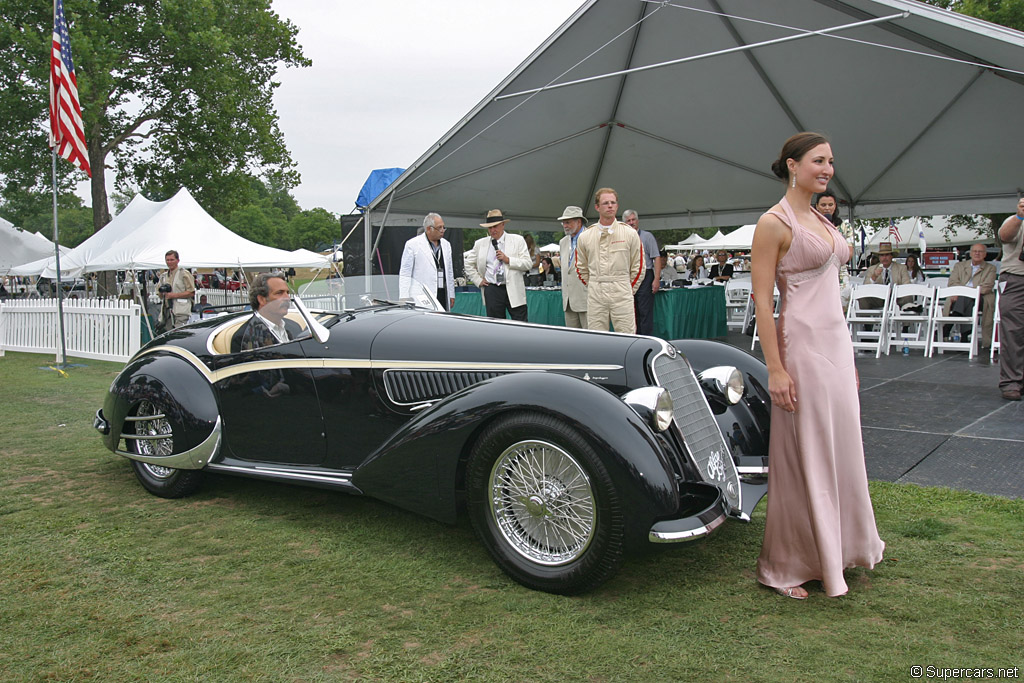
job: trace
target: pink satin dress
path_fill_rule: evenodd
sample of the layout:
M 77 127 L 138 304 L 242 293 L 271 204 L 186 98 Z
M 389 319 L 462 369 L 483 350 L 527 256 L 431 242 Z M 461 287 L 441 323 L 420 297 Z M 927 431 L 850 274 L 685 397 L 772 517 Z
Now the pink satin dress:
M 776 280 L 783 306 L 776 326 L 781 359 L 795 385 L 797 401 L 795 414 L 773 408 L 771 415 L 767 516 L 762 550 L 757 562 L 757 581 L 772 587 L 793 587 L 813 579 L 822 581 L 826 595 L 837 596 L 848 592 L 843 570 L 857 566 L 871 568 L 882 559 L 884 544 L 878 535 L 869 494 L 862 440 L 854 354 L 841 305 L 838 270 L 850 258 L 846 239 L 823 217 L 818 216 L 831 235 L 831 244 L 799 224 L 785 197 L 780 203 L 784 213 L 771 212 L 793 230 L 791 247 L 778 264 Z

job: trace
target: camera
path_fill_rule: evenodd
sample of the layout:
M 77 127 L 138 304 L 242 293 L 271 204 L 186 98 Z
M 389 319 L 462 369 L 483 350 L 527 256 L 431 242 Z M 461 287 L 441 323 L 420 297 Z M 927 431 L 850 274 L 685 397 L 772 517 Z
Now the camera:
M 158 292 L 164 294 L 172 292 L 172 285 L 168 284 L 159 285 Z

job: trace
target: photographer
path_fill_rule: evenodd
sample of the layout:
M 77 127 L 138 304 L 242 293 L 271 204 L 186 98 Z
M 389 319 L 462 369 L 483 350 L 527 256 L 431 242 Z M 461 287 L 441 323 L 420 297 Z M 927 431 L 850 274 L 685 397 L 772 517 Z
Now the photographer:
M 183 325 L 187 322 L 190 314 L 195 290 L 194 278 L 187 270 L 178 267 L 179 263 L 179 256 L 177 250 L 169 250 L 165 255 L 165 262 L 169 270 L 159 277 L 158 294 L 162 302 L 159 323 L 159 327 L 165 332 Z

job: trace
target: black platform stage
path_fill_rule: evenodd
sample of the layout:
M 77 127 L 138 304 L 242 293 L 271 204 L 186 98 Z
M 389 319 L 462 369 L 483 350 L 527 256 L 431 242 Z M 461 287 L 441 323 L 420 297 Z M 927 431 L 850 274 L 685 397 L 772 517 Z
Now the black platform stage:
M 994 363 L 989 363 L 988 358 L 968 360 L 966 353 L 950 352 L 924 359 L 921 350 L 916 350 L 908 357 L 897 354 L 876 359 L 873 354 L 858 353 L 856 361 L 861 381 L 861 415 L 867 470 L 870 479 L 933 486 L 943 486 L 1014 498 L 1024 498 L 1024 403 L 1002 400 L 998 387 L 998 354 Z M 751 338 L 731 332 L 725 341 L 749 351 Z M 759 345 L 753 354 L 762 358 Z

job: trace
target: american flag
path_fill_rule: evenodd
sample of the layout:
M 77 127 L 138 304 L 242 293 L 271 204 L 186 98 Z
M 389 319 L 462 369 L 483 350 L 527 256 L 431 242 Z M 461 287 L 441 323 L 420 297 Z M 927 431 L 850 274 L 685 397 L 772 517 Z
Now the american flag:
M 50 77 L 50 148 L 56 147 L 58 155 L 80 168 L 91 177 L 76 79 L 72 57 L 68 27 L 64 15 L 63 0 L 55 0 Z
M 893 219 L 891 217 L 889 228 L 889 235 L 890 239 L 894 239 L 894 244 L 898 245 L 902 240 L 900 232 Z

